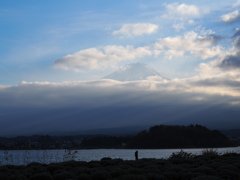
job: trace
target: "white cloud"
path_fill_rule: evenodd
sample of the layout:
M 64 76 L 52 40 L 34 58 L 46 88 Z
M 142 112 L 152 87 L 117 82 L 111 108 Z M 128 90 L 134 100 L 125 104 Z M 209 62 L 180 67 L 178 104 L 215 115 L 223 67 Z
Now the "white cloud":
M 185 27 L 185 26 L 194 24 L 195 23 L 194 19 L 199 18 L 201 17 L 201 13 L 199 8 L 195 5 L 189 5 L 185 4 L 173 3 L 174 4 L 170 4 L 166 5 L 166 9 L 167 13 L 162 16 L 170 20 L 173 20 L 173 28 L 174 28 L 178 31 L 186 28 Z
M 198 7 L 194 5 L 181 4 L 175 3 L 174 4 L 170 4 L 166 6 L 168 13 L 168 14 L 181 16 L 184 17 L 200 17 L 200 12 Z
M 180 57 L 184 56 L 184 51 L 178 50 L 171 49 L 167 50 L 163 53 L 165 53 L 165 57 L 168 59 L 173 59 L 175 57 Z
M 233 7 L 237 7 L 240 6 L 240 0 L 237 0 L 235 4 L 234 3 Z
M 233 37 L 232 46 L 232 47 L 226 50 L 222 50 L 218 57 L 211 61 L 210 62 L 204 63 L 199 64 L 197 71 L 198 71 L 199 75 L 206 77 L 210 76 L 220 75 L 224 75 L 228 76 L 232 74 L 240 74 L 239 72 L 240 66 L 240 49 L 239 51 L 240 43 L 240 37 L 237 32 Z
M 185 23 L 181 22 L 179 23 L 174 23 L 173 25 L 174 29 L 176 29 L 178 31 L 184 29 L 185 29 Z
M 156 33 L 158 29 L 158 25 L 149 23 L 137 23 L 135 24 L 124 24 L 119 30 L 113 31 L 112 35 L 119 35 L 131 37 L 135 36 L 139 36 L 145 34 L 151 34 Z
M 79 131 L 79 128 L 86 130 L 87 129 L 144 125 L 151 123 L 174 123 L 178 124 L 183 122 L 192 123 L 202 123 L 202 119 L 209 119 L 210 123 L 214 123 L 223 126 L 231 121 L 236 123 L 239 118 L 240 98 L 240 75 L 234 74 L 202 78 L 197 77 L 188 79 L 175 79 L 171 81 L 157 81 L 149 76 L 149 80 L 142 81 L 122 82 L 111 80 L 105 80 L 78 82 L 64 82 L 60 83 L 48 82 L 23 82 L 16 86 L 12 86 L 5 88 L 0 88 L 0 103 L 1 123 L 5 125 L 0 129 L 1 134 L 22 133 L 31 133 L 42 132 L 43 129 L 50 132 L 57 131 Z M 22 126 L 13 126 L 13 124 L 19 124 Z M 210 117 L 217 117 L 213 119 Z M 162 121 L 158 120 L 165 119 Z
M 214 46 L 217 37 L 214 36 L 214 34 L 209 34 L 204 36 L 193 31 L 184 34 L 184 36 L 168 37 L 161 39 L 158 40 L 155 44 L 155 48 L 158 49 L 168 49 L 171 51 L 166 51 L 167 56 L 169 54 L 172 56 L 183 56 L 183 52 L 187 52 L 195 56 L 200 57 L 204 59 L 212 58 L 221 54 L 222 50 L 220 46 Z
M 132 60 L 146 56 L 152 55 L 152 52 L 145 47 L 141 47 L 135 48 L 132 46 L 104 46 L 106 47 L 98 48 L 93 48 L 82 50 L 79 51 L 73 54 L 70 54 L 56 61 L 53 65 L 54 69 L 55 68 L 66 70 L 72 70 L 79 71 L 87 69 L 104 69 L 115 66 L 116 64 L 117 63 L 121 61 Z
M 206 59 L 215 57 L 220 56 L 223 52 L 222 47 L 214 44 L 221 38 L 216 36 L 214 31 L 208 30 L 203 30 L 199 33 L 192 31 L 186 33 L 182 36 L 168 37 L 159 39 L 156 43 L 141 47 L 125 46 L 107 46 L 99 48 L 93 48 L 81 50 L 73 54 L 69 54 L 58 60 L 54 62 L 53 67 L 56 68 L 66 70 L 83 71 L 86 69 L 105 69 L 115 67 L 119 62 L 133 60 L 147 56 L 154 56 L 156 57 L 162 54 L 168 59 L 172 59 L 175 57 L 181 57 L 188 53 L 197 57 L 201 57 L 202 59 Z
M 224 21 L 226 23 L 233 23 L 239 20 L 240 16 L 240 14 L 238 10 L 232 12 L 221 16 L 222 21 Z

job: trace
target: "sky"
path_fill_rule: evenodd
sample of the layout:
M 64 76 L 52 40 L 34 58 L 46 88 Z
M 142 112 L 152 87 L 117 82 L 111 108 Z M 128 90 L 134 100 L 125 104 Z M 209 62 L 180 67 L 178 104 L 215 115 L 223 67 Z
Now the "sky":
M 77 116 L 82 128 L 91 128 L 91 123 L 87 127 L 84 118 L 80 118 L 83 112 L 95 112 L 96 108 L 104 109 L 105 114 L 98 114 L 98 119 L 110 118 L 105 124 L 108 128 L 108 122 L 113 121 L 111 127 L 125 125 L 112 120 L 121 113 L 110 110 L 112 107 L 119 108 L 129 117 L 128 112 L 135 112 L 131 115 L 138 114 L 144 107 L 148 111 L 145 115 L 156 119 L 152 123 L 171 122 L 177 122 L 178 117 L 185 114 L 186 124 L 197 116 L 213 113 L 211 117 L 204 116 L 203 124 L 212 124 L 233 127 L 240 127 L 240 122 L 238 123 L 240 100 L 240 1 L 236 0 L 201 1 L 193 0 L 176 1 L 168 0 L 133 0 L 129 1 L 95 0 L 83 1 L 73 0 L 63 1 L 53 0 L 49 1 L 15 0 L 7 1 L 1 0 L 0 15 L 0 120 L 8 126 L 15 126 L 10 132 L 17 132 L 20 123 L 26 129 L 30 121 L 34 124 L 28 128 L 46 123 L 49 117 L 54 125 L 60 117 L 67 117 L 71 119 L 67 114 L 73 115 L 72 109 L 79 110 Z M 160 72 L 172 77 L 170 81 L 148 80 L 125 82 L 101 79 L 105 76 L 113 72 L 123 65 L 140 62 L 148 64 Z M 30 112 L 41 111 L 45 116 L 34 121 Z M 213 119 L 215 123 L 205 122 L 206 118 Z M 135 117 L 131 125 L 136 124 L 139 117 Z M 188 111 L 188 107 L 196 107 L 194 111 Z M 23 117 L 29 121 L 24 124 L 21 120 Z M 221 116 L 221 123 L 215 120 Z M 155 109 L 154 113 L 150 113 L 150 109 Z M 164 113 L 175 111 L 174 117 L 171 113 Z M 164 121 L 158 122 L 157 119 L 164 119 Z M 167 110 L 162 112 L 162 106 Z M 51 117 L 46 114 L 50 111 Z M 157 113 L 160 108 L 162 113 Z M 201 124 L 201 118 L 197 121 Z

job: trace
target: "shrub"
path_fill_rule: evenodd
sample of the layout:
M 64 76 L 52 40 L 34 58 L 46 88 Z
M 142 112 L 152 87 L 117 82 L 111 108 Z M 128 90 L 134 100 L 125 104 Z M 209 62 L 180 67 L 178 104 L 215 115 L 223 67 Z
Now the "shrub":
M 0 179 L 3 180 L 10 180 L 9 176 L 8 176 L 4 174 L 0 173 Z
M 218 169 L 218 173 L 222 178 L 227 179 L 240 179 L 240 176 L 239 171 L 237 172 L 233 170 L 226 169 L 222 169 L 222 167 L 220 171 Z
M 191 159 L 195 157 L 196 156 L 191 153 L 184 152 L 182 149 L 180 152 L 172 153 L 170 157 L 169 156 L 169 160 L 178 159 Z
M 26 176 L 22 175 L 13 175 L 15 176 L 11 176 L 10 179 L 11 180 L 27 180 Z
M 50 173 L 54 173 L 56 171 L 62 170 L 63 168 L 64 167 L 58 164 L 50 164 L 47 168 L 47 169 Z
M 102 161 L 109 161 L 113 159 L 109 157 L 105 157 L 100 160 Z
M 46 173 L 39 173 L 34 175 L 29 179 L 32 180 L 53 180 L 53 178 L 50 174 Z
M 224 180 L 222 178 L 215 176 L 209 176 L 205 175 L 207 176 L 202 176 L 193 178 L 192 180 Z
M 73 179 L 75 175 L 72 173 L 65 171 L 54 175 L 53 178 L 54 176 L 54 180 L 62 180 Z
M 63 161 L 72 161 L 76 159 L 78 152 L 79 151 L 73 150 L 68 149 L 66 150 L 65 151 L 63 157 Z
M 60 163 L 64 166 L 71 167 L 72 168 L 73 167 L 77 167 L 78 165 L 78 163 L 76 161 L 72 160 L 71 161 L 67 161 Z
M 44 166 L 40 163 L 36 162 L 31 162 L 33 163 L 29 163 L 27 166 L 27 167 L 38 166 Z
M 217 149 L 209 148 L 211 149 L 204 149 L 202 152 L 202 156 L 207 157 L 216 157 L 220 155 Z
M 91 180 L 91 176 L 87 174 L 82 174 L 75 179 L 79 180 Z
M 118 178 L 118 180 L 147 180 L 147 177 L 140 175 L 128 174 L 130 175 L 124 175 Z
M 176 180 L 180 179 L 180 177 L 179 173 L 177 173 L 174 171 L 166 171 L 168 172 L 164 172 L 161 174 L 167 178 L 167 179 Z
M 146 174 L 147 179 L 150 180 L 167 180 L 167 178 L 162 175 L 158 174 Z
M 239 157 L 239 154 L 234 152 L 228 152 L 224 154 L 221 156 L 226 157 L 233 157 L 234 158 Z
M 117 167 L 113 167 L 115 168 L 111 169 L 110 173 L 111 173 L 112 178 L 120 177 L 121 175 L 126 174 L 126 171 L 119 168 Z
M 111 175 L 106 171 L 98 171 L 94 173 L 93 172 L 92 179 L 95 180 L 106 180 L 111 178 Z

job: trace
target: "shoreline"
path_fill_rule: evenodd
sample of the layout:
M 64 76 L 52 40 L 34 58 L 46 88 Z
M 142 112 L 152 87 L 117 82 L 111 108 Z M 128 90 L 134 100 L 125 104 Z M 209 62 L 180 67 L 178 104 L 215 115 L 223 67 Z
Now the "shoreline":
M 187 149 L 211 149 L 228 148 L 233 148 L 240 147 L 240 146 L 220 146 L 216 147 L 188 147 L 166 148 L 116 148 L 112 147 L 108 148 L 109 147 L 90 148 L 60 148 L 62 149 L 58 148 L 40 149 L 0 149 L 0 151 L 15 151 L 20 150 L 18 151 L 37 150 L 99 150 L 103 149 L 110 150 L 110 149 L 117 150 L 168 150 L 166 149 L 170 150 Z

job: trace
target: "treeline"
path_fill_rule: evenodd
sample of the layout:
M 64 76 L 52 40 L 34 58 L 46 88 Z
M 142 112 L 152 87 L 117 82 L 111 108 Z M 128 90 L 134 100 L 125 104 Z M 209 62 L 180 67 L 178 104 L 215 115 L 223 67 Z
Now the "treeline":
M 106 136 L 102 135 L 88 136 L 34 136 L 26 137 L 4 138 L 0 138 L 0 149 L 83 149 L 106 148 L 126 148 L 147 149 L 170 148 L 185 148 L 224 147 L 235 146 L 225 135 L 220 132 L 216 130 L 210 130 L 204 126 L 198 125 L 181 126 L 177 125 L 173 126 L 165 125 L 157 125 L 159 126 L 154 126 L 146 130 L 140 132 L 134 136 Z
M 165 148 L 184 148 L 213 147 L 225 147 L 233 145 L 225 135 L 220 132 L 216 130 L 210 130 L 203 126 L 199 125 L 179 126 L 174 126 L 161 125 L 152 127 L 147 131 L 143 131 L 139 133 L 131 139 L 128 143 L 128 148 Z
M 80 145 L 83 139 L 83 138 L 88 137 L 90 138 L 92 136 L 80 136 L 82 135 L 76 136 L 59 136 L 39 135 L 34 135 L 32 136 L 24 136 L 10 137 L 12 138 L 6 137 L 0 137 L 0 149 L 9 149 L 7 150 L 15 149 L 19 150 L 26 149 L 67 149 L 80 148 Z
M 81 147 L 84 148 L 126 148 L 128 142 L 133 138 L 129 136 L 117 136 L 119 137 L 113 136 L 98 136 L 100 137 L 90 138 L 84 138 L 83 142 L 82 140 Z
M 127 148 L 148 149 L 171 148 L 199 148 L 210 147 L 208 148 L 215 147 L 228 147 L 233 145 L 225 135 L 220 132 L 216 130 L 210 130 L 204 126 L 198 125 L 181 126 L 177 125 L 176 126 L 162 125 L 157 126 L 152 126 L 147 132 L 146 130 L 142 131 L 135 136 L 129 137 L 110 137 L 106 136 L 86 139 L 83 140 L 82 145 L 84 147 L 96 148 L 103 147 L 107 148 L 108 147 L 122 147 Z

